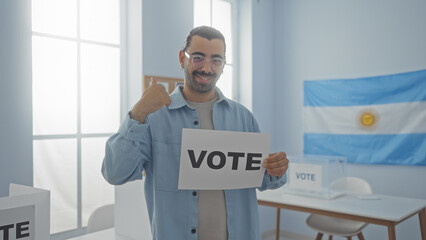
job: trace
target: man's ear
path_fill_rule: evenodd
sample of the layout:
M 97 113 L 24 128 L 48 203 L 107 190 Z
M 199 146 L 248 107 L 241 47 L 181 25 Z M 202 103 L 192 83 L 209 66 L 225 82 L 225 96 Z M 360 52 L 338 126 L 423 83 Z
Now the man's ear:
M 179 60 L 182 70 L 184 68 L 184 64 L 185 56 L 184 52 L 181 50 L 179 53 Z

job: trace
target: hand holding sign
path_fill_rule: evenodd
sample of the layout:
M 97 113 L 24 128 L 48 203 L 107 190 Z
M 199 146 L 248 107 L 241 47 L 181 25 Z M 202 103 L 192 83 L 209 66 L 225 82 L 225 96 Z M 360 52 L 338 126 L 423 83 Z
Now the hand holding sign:
M 281 176 L 287 171 L 289 162 L 286 153 L 282 152 L 278 152 L 278 153 L 269 154 L 269 158 L 264 159 L 263 163 L 263 167 L 267 170 L 268 174 L 272 176 L 277 176 L 277 177 Z
M 157 84 L 156 80 L 152 77 L 152 85 L 145 89 L 141 98 L 135 105 L 132 110 L 130 114 L 131 118 L 136 120 L 141 123 L 145 122 L 146 118 L 149 114 L 154 112 L 158 110 L 164 106 L 168 106 L 172 103 L 168 93 L 165 89 L 165 87 L 160 84 Z

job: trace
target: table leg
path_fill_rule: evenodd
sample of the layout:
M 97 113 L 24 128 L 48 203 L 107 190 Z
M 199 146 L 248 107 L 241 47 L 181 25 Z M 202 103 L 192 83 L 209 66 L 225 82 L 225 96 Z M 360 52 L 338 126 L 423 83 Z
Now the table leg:
M 280 238 L 280 208 L 277 208 L 276 219 L 276 240 L 279 240 Z
M 422 240 L 426 240 L 426 208 L 423 208 L 423 209 L 419 211 L 419 219 L 421 232 Z
M 321 240 L 323 236 L 323 234 L 319 232 L 318 233 L 315 240 Z
M 389 240 L 396 240 L 395 225 L 393 224 L 391 225 L 389 225 L 388 228 L 388 234 Z

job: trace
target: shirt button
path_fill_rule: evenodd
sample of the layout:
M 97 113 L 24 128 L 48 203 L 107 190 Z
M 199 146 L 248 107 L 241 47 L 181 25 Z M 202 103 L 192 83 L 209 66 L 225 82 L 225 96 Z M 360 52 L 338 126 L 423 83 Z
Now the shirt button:
M 192 234 L 195 234 L 196 233 L 196 229 L 194 227 L 191 231 Z
M 199 122 L 198 121 L 194 121 L 194 125 L 198 125 Z
M 197 196 L 197 192 L 195 191 L 193 191 L 192 194 L 193 196 Z

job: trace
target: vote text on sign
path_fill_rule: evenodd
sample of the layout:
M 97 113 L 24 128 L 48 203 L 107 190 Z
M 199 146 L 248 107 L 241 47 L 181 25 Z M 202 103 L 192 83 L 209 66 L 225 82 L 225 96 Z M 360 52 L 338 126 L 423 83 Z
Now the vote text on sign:
M 183 129 L 182 136 L 179 182 L 178 189 L 233 189 L 255 187 L 259 187 L 262 183 L 265 170 L 262 166 L 263 159 L 269 156 L 269 135 L 262 133 L 254 133 L 212 130 L 188 129 Z

